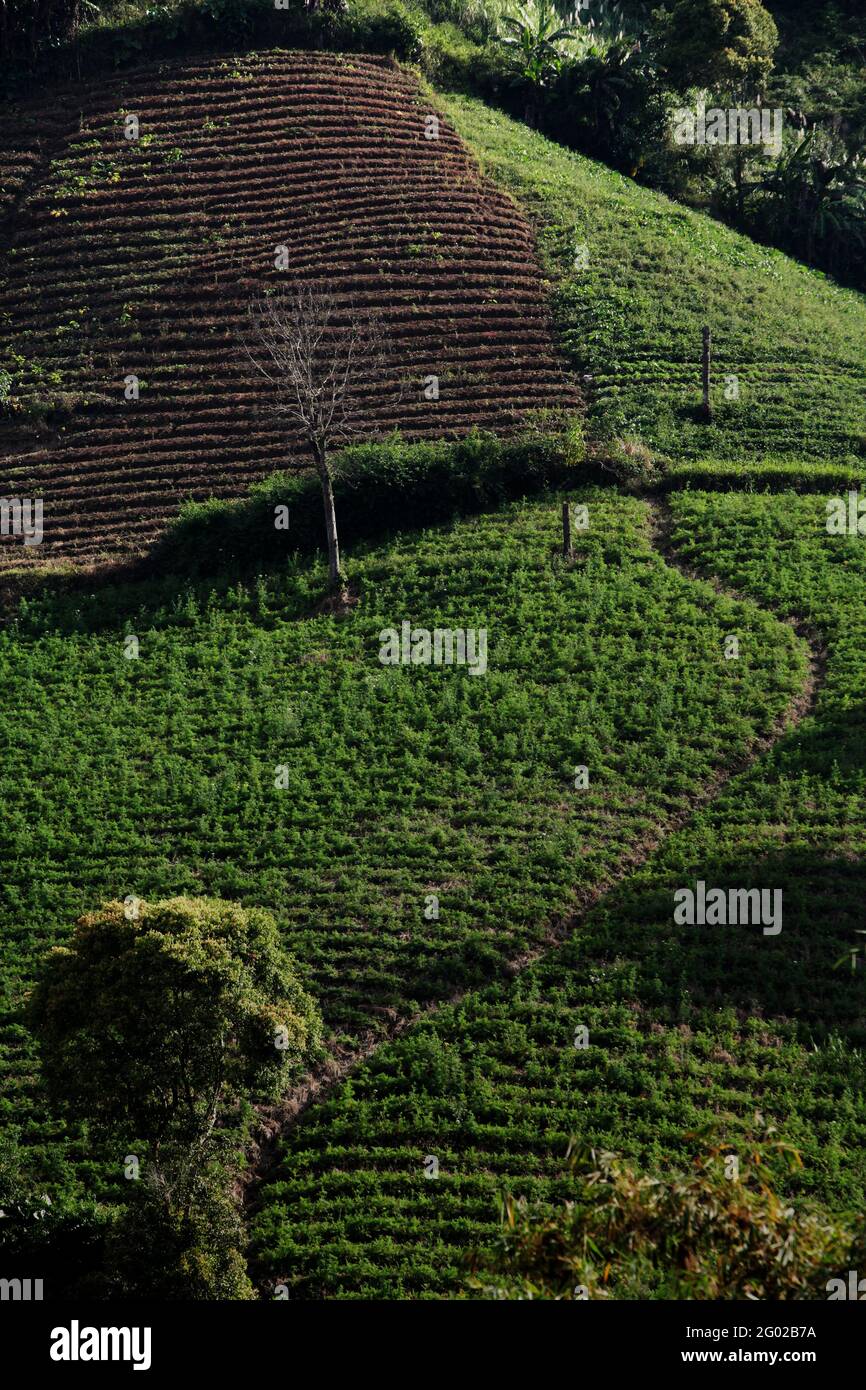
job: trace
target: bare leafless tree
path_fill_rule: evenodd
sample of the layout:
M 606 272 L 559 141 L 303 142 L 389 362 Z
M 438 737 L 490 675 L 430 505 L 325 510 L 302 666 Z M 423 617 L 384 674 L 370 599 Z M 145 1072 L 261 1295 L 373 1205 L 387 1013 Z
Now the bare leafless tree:
M 333 447 L 370 428 L 370 397 L 380 405 L 396 389 L 389 368 L 389 351 L 384 325 L 377 314 L 338 301 L 334 295 L 310 283 L 300 283 L 278 293 L 260 295 L 250 304 L 248 329 L 242 341 L 248 357 L 270 388 L 270 406 L 277 419 L 300 434 L 310 452 L 322 489 L 328 550 L 329 575 L 332 586 L 343 585 L 334 498 L 331 452 Z

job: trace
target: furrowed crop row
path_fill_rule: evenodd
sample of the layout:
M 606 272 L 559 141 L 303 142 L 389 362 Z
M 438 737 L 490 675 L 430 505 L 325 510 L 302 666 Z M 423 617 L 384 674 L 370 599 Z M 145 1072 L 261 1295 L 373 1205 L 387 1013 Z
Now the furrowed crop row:
M 10 537 L 0 547 L 1 562 L 134 549 L 148 545 L 184 496 L 229 495 L 299 454 L 301 440 L 275 430 L 263 391 L 238 347 L 250 296 L 265 284 L 280 284 L 273 257 L 278 244 L 288 247 L 290 275 L 325 280 L 340 305 L 367 305 L 383 313 L 392 343 L 394 367 L 408 382 L 399 406 L 359 390 L 367 433 L 402 427 L 413 437 L 457 436 L 476 426 L 511 432 L 537 407 L 576 407 L 577 397 L 553 351 L 531 231 L 511 202 L 482 177 L 445 120 L 433 140 L 425 139 L 426 104 L 410 76 L 379 60 L 340 61 L 330 54 L 252 57 L 229 69 L 216 62 L 142 73 L 60 99 L 36 166 L 22 137 L 12 164 L 35 172 L 5 230 L 10 252 L 0 293 L 0 320 L 11 330 L 3 363 L 13 374 L 12 410 L 0 424 L 0 495 L 43 493 L 45 545 L 36 557 Z M 442 382 L 438 402 L 423 400 L 421 383 L 432 373 Z M 124 402 L 123 381 L 130 373 L 140 381 L 140 400 Z M 140 120 L 138 141 L 122 138 L 128 112 Z

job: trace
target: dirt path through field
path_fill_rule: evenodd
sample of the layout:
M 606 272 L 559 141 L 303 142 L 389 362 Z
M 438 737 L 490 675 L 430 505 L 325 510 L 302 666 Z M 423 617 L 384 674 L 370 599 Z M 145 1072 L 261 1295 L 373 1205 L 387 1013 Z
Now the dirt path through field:
M 813 712 L 825 674 L 826 654 L 822 638 L 811 626 L 793 619 L 780 617 L 792 626 L 809 653 L 809 671 L 804 685 L 768 733 L 728 767 L 721 770 L 698 790 L 690 805 L 641 842 L 632 853 L 621 861 L 616 871 L 577 899 L 570 917 L 550 928 L 540 946 L 509 962 L 508 971 L 514 977 L 577 931 L 584 917 L 615 886 L 644 864 L 669 835 L 685 827 L 697 811 L 710 803 L 733 778 L 746 771 L 792 729 Z M 386 1029 L 363 1035 L 353 1047 L 342 1048 L 304 1077 L 279 1104 L 258 1108 L 259 1123 L 250 1146 L 248 1168 L 237 1180 L 236 1192 L 249 1219 L 258 1208 L 261 1188 L 279 1167 L 281 1142 L 291 1134 L 311 1107 L 326 1099 L 346 1078 L 380 1048 L 405 1033 L 421 1020 L 448 1006 L 459 1004 L 471 991 L 458 991 L 414 1014 L 394 1017 Z M 756 603 L 754 599 L 723 585 L 715 577 L 700 573 L 679 558 L 672 542 L 672 516 L 666 499 L 653 493 L 644 497 L 647 509 L 647 530 L 652 546 L 663 559 L 692 583 L 708 584 L 718 593 L 740 602 Z

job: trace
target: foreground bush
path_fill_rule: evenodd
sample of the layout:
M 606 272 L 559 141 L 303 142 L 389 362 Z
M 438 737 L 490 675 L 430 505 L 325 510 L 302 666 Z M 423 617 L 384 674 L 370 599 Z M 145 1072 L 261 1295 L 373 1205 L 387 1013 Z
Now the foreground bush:
M 498 1246 L 491 1257 L 475 1257 L 472 1288 L 483 1297 L 502 1299 L 546 1299 L 805 1300 L 826 1298 L 827 1281 L 855 1259 L 852 1233 L 831 1219 L 795 1211 L 771 1186 L 774 1160 L 785 1154 L 796 1164 L 800 1160 L 782 1144 L 751 1154 L 738 1175 L 724 1176 L 732 1157 L 717 1149 L 697 1159 L 692 1173 L 659 1178 L 644 1176 L 612 1154 L 589 1152 L 575 1161 L 576 1197 L 553 1215 L 533 1211 L 524 1200 L 502 1199 L 502 1228 Z

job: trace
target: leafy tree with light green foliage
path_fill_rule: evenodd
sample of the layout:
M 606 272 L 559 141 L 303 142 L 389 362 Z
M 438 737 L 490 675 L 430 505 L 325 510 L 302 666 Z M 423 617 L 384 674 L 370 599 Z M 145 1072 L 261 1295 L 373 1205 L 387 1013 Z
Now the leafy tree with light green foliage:
M 59 1110 L 110 1132 L 149 1141 L 157 1152 L 163 1142 L 205 1143 L 221 1111 L 248 1093 L 276 1096 L 320 1043 L 321 1026 L 316 1006 L 300 985 L 292 962 L 283 954 L 272 915 L 215 899 L 176 898 L 151 904 L 139 901 L 111 902 L 81 919 L 69 943 L 53 949 L 30 1001 L 30 1016 L 40 1040 L 43 1077 Z
M 224 1156 L 214 1131 L 221 1117 L 250 1094 L 272 1098 L 282 1093 L 301 1067 L 321 1050 L 322 1028 L 318 1010 L 298 980 L 293 963 L 282 950 L 272 914 L 216 899 L 175 898 L 150 904 L 132 899 L 111 902 L 80 920 L 69 944 L 53 949 L 29 1003 L 29 1016 L 40 1041 L 43 1077 L 58 1112 L 90 1125 L 99 1139 L 142 1156 L 141 1182 L 136 1182 L 124 1207 L 115 1212 L 106 1244 L 103 1277 L 109 1295 L 197 1299 L 254 1297 L 242 1254 L 242 1228 L 236 1204 L 225 1188 Z

